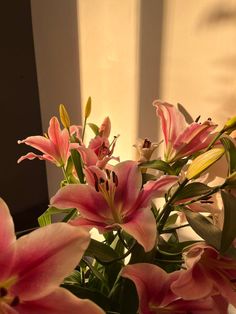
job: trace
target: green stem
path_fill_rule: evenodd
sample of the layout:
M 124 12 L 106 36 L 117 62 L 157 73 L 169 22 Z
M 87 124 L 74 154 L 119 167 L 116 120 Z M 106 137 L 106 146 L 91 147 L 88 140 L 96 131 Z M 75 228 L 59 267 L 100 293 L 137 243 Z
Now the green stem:
M 87 119 L 85 116 L 84 123 L 82 133 L 82 141 L 83 143 L 85 132 Z
M 224 132 L 223 128 L 210 143 L 206 149 L 206 151 L 210 150 L 215 143 L 221 136 Z
M 60 168 L 62 168 L 62 170 L 64 177 L 69 185 L 70 182 L 69 181 L 68 175 L 67 177 L 66 171 L 64 165 Z
M 187 177 L 179 186 L 173 194 L 166 203 L 161 214 L 160 219 L 159 225 L 158 227 L 158 231 L 160 234 L 163 230 L 165 224 L 172 210 L 172 203 L 175 199 L 178 194 L 184 187 L 187 183 L 188 181 Z

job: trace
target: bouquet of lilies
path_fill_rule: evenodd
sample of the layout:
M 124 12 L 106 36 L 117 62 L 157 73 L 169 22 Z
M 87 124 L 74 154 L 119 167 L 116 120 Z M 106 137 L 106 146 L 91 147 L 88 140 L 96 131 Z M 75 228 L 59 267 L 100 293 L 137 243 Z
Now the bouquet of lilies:
M 63 104 L 59 109 L 61 125 L 56 117 L 51 118 L 48 133 L 43 136 L 31 136 L 19 142 L 30 146 L 43 153 L 30 152 L 18 160 L 39 158 L 50 162 L 62 169 L 63 179 L 57 193 L 51 198 L 49 208 L 39 218 L 39 227 L 16 239 L 13 223 L 7 206 L 2 199 L 0 205 L 1 226 L 0 231 L 0 313 L 69 313 L 152 314 L 156 313 L 185 314 L 227 314 L 229 304 L 236 306 L 236 147 L 232 133 L 236 128 L 236 117 L 231 118 L 220 128 L 210 119 L 200 123 L 200 116 L 194 121 L 182 105 L 175 106 L 157 100 L 153 104 L 161 124 L 163 143 L 156 144 L 147 139 L 137 141 L 137 160 L 120 161 L 114 152 L 118 136 L 110 139 L 111 127 L 110 119 L 106 117 L 100 126 L 88 121 L 91 110 L 91 98 L 86 103 L 83 126 L 71 125 L 69 116 Z M 227 172 L 223 178 L 212 180 L 212 166 L 221 159 L 227 164 Z M 84 138 L 88 127 L 94 132 L 94 137 L 86 142 Z M 94 237 L 94 228 L 100 233 L 101 241 Z M 61 222 L 53 222 L 57 214 L 60 213 Z

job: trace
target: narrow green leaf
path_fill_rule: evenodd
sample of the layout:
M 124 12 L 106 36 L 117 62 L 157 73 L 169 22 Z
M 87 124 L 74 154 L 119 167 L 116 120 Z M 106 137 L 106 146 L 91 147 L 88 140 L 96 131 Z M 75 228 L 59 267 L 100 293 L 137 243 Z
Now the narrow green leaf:
M 183 115 L 184 116 L 187 123 L 190 124 L 195 121 L 193 119 L 192 117 L 185 108 L 184 106 L 179 103 L 177 103 L 177 107 L 178 109 Z
M 67 222 L 71 219 L 75 217 L 77 213 L 77 209 L 74 208 L 72 209 L 71 210 L 63 219 L 62 222 Z
M 51 214 L 48 210 L 46 211 L 42 214 L 42 215 L 38 217 L 38 222 L 40 227 L 43 227 L 47 225 L 51 224 Z
M 74 270 L 71 275 L 70 275 L 64 279 L 63 283 L 66 284 L 80 284 L 81 282 L 81 275 L 79 271 L 78 270 Z
M 78 151 L 74 149 L 72 149 L 71 152 L 72 159 L 75 167 L 76 172 L 80 181 L 80 183 L 85 183 L 84 180 L 84 175 L 82 165 L 82 160 L 80 155 Z
M 221 140 L 222 144 L 223 144 L 226 151 L 226 157 L 228 161 L 229 170 L 229 174 L 231 174 L 236 171 L 236 147 L 232 140 L 229 139 L 231 138 L 222 137 Z
M 160 160 L 153 160 L 151 161 L 145 162 L 140 164 L 139 167 L 142 168 L 149 168 L 159 170 L 165 172 L 163 173 L 167 173 L 174 176 L 175 172 L 169 164 L 164 161 Z
M 114 260 L 120 257 L 119 256 L 110 246 L 109 246 L 101 242 L 91 239 L 89 246 L 86 251 L 84 255 L 93 257 L 99 262 L 102 264 L 110 263 Z
M 92 123 L 88 123 L 89 127 L 91 128 L 95 135 L 96 137 L 99 133 L 99 128 L 96 124 Z
M 208 186 L 202 183 L 198 182 L 194 182 L 186 185 L 178 194 L 175 199 L 175 201 L 180 200 L 186 199 L 199 196 L 204 195 L 210 192 L 213 189 Z
M 184 212 L 189 223 L 193 230 L 210 245 L 214 246 L 218 251 L 220 249 L 221 239 L 221 230 L 215 226 L 204 216 L 198 213 L 185 209 Z
M 101 281 L 106 288 L 108 291 L 109 289 L 108 285 L 104 277 L 92 264 L 89 260 L 89 259 L 85 257 L 84 256 L 83 261 L 90 269 L 95 276 L 96 277 Z
M 76 296 L 83 299 L 90 299 L 105 310 L 109 310 L 110 306 L 110 301 L 107 297 L 100 293 L 100 292 L 83 287 L 82 287 L 78 284 L 63 284 L 62 287 L 68 290 Z
M 236 199 L 234 196 L 227 192 L 222 191 L 221 194 L 224 206 L 224 221 L 222 233 L 221 244 L 220 249 L 221 253 L 224 253 L 231 245 L 233 241 L 236 237 L 236 230 L 235 226 L 236 218 Z

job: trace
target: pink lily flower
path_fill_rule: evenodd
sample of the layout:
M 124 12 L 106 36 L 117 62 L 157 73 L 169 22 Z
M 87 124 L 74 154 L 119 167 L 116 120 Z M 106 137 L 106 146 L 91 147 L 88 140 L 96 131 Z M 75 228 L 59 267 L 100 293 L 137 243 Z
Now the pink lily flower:
M 182 272 L 178 279 L 171 285 L 172 290 L 178 295 L 186 299 L 197 299 L 206 297 L 212 295 L 222 295 L 228 302 L 234 306 L 236 306 L 236 287 L 235 283 L 236 273 L 236 261 L 232 259 L 220 255 L 218 251 L 212 247 L 203 243 L 197 243 L 185 251 L 185 262 L 187 270 Z
M 178 178 L 174 176 L 163 176 L 158 180 L 146 183 L 142 189 L 142 177 L 136 162 L 132 161 L 125 161 L 114 166 L 113 171 L 103 171 L 97 167 L 90 167 L 87 173 L 87 179 L 88 185 L 68 185 L 60 189 L 57 193 L 51 200 L 51 204 L 58 208 L 77 208 L 81 216 L 70 222 L 74 225 L 83 225 L 91 228 L 95 227 L 102 233 L 121 228 L 131 235 L 144 247 L 145 251 L 150 251 L 155 245 L 157 234 L 156 221 L 150 208 L 152 199 L 163 195 L 171 186 L 177 182 Z
M 13 314 L 29 314 L 34 313 L 43 314 L 60 313 L 85 314 L 89 313 L 100 314 L 105 314 L 102 310 L 89 300 L 81 300 L 63 288 L 59 287 L 65 277 L 69 275 L 78 263 L 89 243 L 90 238 L 88 232 L 82 229 L 76 228 L 65 223 L 56 223 L 39 229 L 31 233 L 16 240 L 13 222 L 7 206 L 1 198 L 0 201 L 0 246 L 1 250 L 0 259 L 0 313 Z
M 38 155 L 32 152 L 25 155 L 18 159 L 18 163 L 25 159 L 31 159 L 37 158 L 41 160 L 47 160 L 55 164 L 59 167 L 64 166 L 67 162 L 70 155 L 70 150 L 79 146 L 78 144 L 74 143 L 70 143 L 70 137 L 67 129 L 61 130 L 59 122 L 56 117 L 52 117 L 49 124 L 48 133 L 48 137 L 42 136 L 31 136 L 21 141 L 19 139 L 18 144 L 24 143 L 35 148 L 43 153 L 43 155 Z M 73 126 L 73 131 L 75 131 L 74 128 Z
M 179 277 L 180 271 L 178 271 L 168 274 L 162 269 L 157 266 L 152 264 L 140 263 L 141 264 L 126 265 L 123 269 L 120 275 L 133 281 L 136 287 L 139 298 L 139 314 L 153 314 L 157 313 L 174 314 L 172 313 L 186 314 L 190 313 L 195 314 L 227 314 L 228 303 L 222 298 L 216 298 L 210 297 L 202 298 L 198 298 L 198 300 L 185 300 L 174 294 L 171 288 L 171 284 Z
M 213 124 L 210 119 L 202 123 L 194 122 L 188 125 L 187 124 L 184 117 L 173 105 L 157 100 L 152 104 L 157 108 L 156 112 L 161 120 L 161 124 L 165 142 L 165 150 L 164 157 L 167 162 L 173 162 L 179 159 L 190 155 L 207 147 L 210 143 L 213 137 L 211 133 L 216 127 L 217 125 Z
M 77 149 L 79 152 L 84 163 L 85 167 L 96 166 L 102 169 L 106 166 L 108 162 L 112 159 L 119 161 L 119 157 L 114 157 L 112 156 L 115 146 L 117 137 L 116 136 L 111 144 L 110 145 L 109 138 L 108 140 L 110 134 L 111 128 L 111 123 L 109 117 L 106 117 L 101 125 L 99 129 L 99 133 L 96 137 L 92 139 L 87 147 L 83 145 L 79 146 Z

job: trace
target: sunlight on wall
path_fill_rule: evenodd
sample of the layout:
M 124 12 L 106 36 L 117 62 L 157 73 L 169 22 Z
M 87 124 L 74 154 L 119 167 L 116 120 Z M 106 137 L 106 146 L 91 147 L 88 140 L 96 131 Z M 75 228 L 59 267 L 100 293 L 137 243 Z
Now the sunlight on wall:
M 112 127 L 111 136 L 120 134 L 116 149 L 116 156 L 120 156 L 121 160 L 132 158 L 135 152 L 132 146 L 135 143 L 137 131 L 138 64 L 139 56 L 138 56 L 139 16 L 139 1 L 133 0 L 127 1 L 105 0 L 77 0 L 78 10 L 79 34 L 80 68 L 81 78 L 81 92 L 82 104 L 85 104 L 88 97 L 92 96 L 92 113 L 89 121 L 97 124 L 102 123 L 105 116 L 109 116 L 112 123 Z
M 192 114 L 195 119 L 201 112 L 203 120 L 209 117 L 214 118 L 218 124 L 222 124 L 231 116 L 236 112 L 235 108 L 236 92 L 236 48 L 235 44 L 236 38 L 236 5 L 235 1 L 196 0 L 166 0 L 164 3 L 164 15 L 162 57 L 162 98 L 174 104 L 178 102 L 184 105 Z

